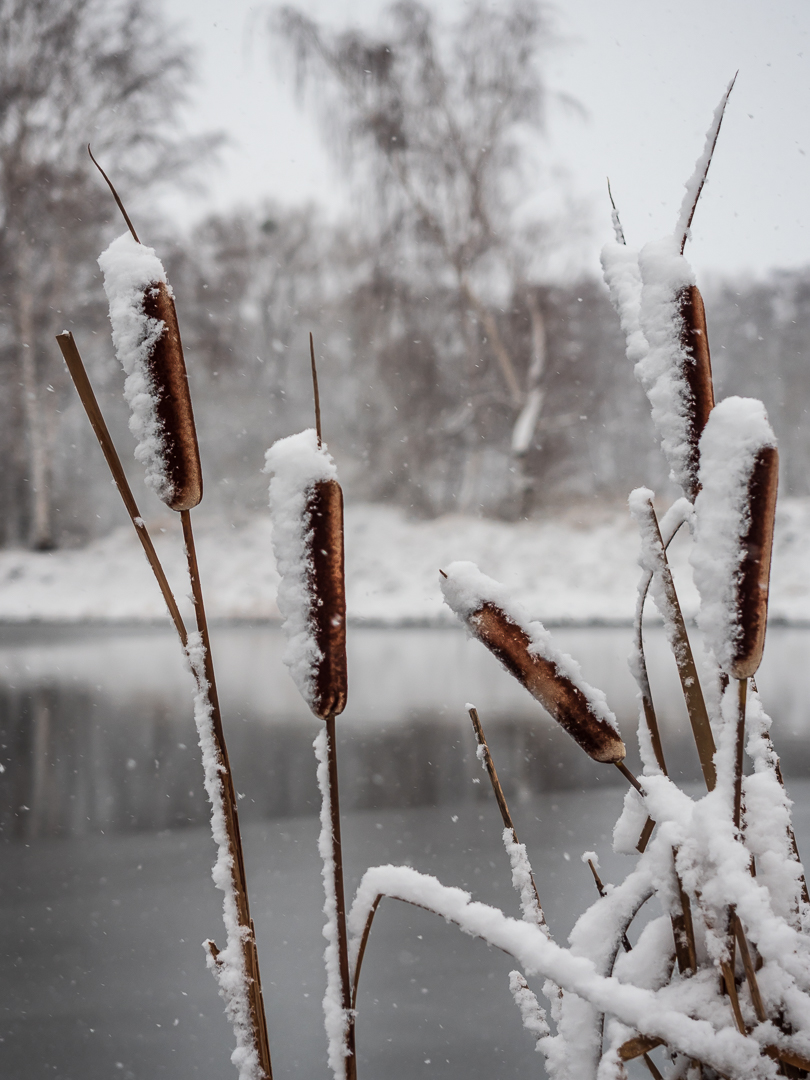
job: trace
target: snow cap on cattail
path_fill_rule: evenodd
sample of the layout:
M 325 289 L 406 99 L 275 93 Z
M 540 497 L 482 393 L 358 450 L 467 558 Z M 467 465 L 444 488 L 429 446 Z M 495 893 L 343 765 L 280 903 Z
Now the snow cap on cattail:
M 768 595 L 778 477 L 778 454 L 775 437 L 762 402 L 733 396 L 719 403 L 712 411 L 701 440 L 700 492 L 695 503 L 695 542 L 691 558 L 696 583 L 702 599 L 698 623 L 721 668 L 730 676 L 740 679 L 750 677 L 758 669 L 763 653 L 767 619 Z
M 320 445 L 315 430 L 310 429 L 276 442 L 266 453 L 265 472 L 271 473 L 270 506 L 273 522 L 273 546 L 280 578 L 277 603 L 284 619 L 283 628 L 288 641 L 283 659 L 306 703 L 321 719 L 343 712 L 347 701 L 346 619 L 344 569 L 343 498 L 335 464 L 324 443 Z
M 128 232 L 115 240 L 98 259 L 110 308 L 113 341 L 117 355 L 127 375 L 124 392 L 132 411 L 130 427 L 137 440 L 135 455 L 146 467 L 146 484 L 174 511 L 190 510 L 202 499 L 202 476 L 196 432 L 173 295 L 161 262 L 153 249 L 141 244 Z
M 594 760 L 605 763 L 618 763 L 626 757 L 626 750 L 619 733 L 615 717 L 608 707 L 604 694 L 586 683 L 575 660 L 555 647 L 550 634 L 539 621 L 531 620 L 524 608 L 510 597 L 507 589 L 482 573 L 472 562 L 454 562 L 441 574 L 440 582 L 445 601 L 475 637 L 484 644 Z

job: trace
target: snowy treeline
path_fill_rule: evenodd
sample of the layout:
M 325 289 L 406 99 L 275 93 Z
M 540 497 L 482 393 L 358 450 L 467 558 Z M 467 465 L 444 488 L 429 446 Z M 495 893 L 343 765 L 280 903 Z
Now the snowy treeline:
M 267 443 L 312 422 L 306 331 L 314 330 L 324 390 L 324 432 L 342 458 L 345 487 L 352 499 L 391 499 L 420 516 L 456 509 L 514 518 L 564 500 L 621 498 L 628 486 L 647 485 L 663 491 L 667 471 L 655 444 L 643 391 L 636 383 L 604 284 L 595 280 L 535 288 L 533 297 L 542 312 L 546 333 L 545 401 L 531 449 L 519 465 L 510 453 L 513 418 L 499 394 L 485 332 L 471 312 L 467 317 L 472 344 L 462 339 L 454 292 L 436 287 L 420 293 L 381 263 L 380 254 L 307 213 L 274 207 L 208 221 L 186 240 L 176 241 L 166 262 L 175 290 L 207 477 L 207 504 L 217 503 L 237 520 L 264 505 L 263 453 Z M 810 429 L 802 422 L 810 401 L 810 271 L 778 272 L 765 281 L 720 282 L 704 290 L 715 378 L 719 393 L 761 396 L 783 447 L 783 492 L 807 495 L 810 470 Z M 56 532 L 60 542 L 74 543 L 105 532 L 120 520 L 119 508 L 73 389 L 59 371 L 61 359 L 53 342 L 53 382 L 59 401 L 52 438 Z M 140 484 L 121 394 L 122 374 L 114 359 L 100 281 L 85 283 L 74 328 L 134 485 Z M 2 542 L 24 542 L 27 524 L 20 490 L 25 472 L 14 394 L 0 396 L 2 454 L 7 466 L 0 481 Z M 530 356 L 531 315 L 526 295 L 518 295 L 507 310 L 494 309 L 501 333 L 517 358 Z M 0 377 L 5 385 L 15 373 L 11 349 L 0 349 Z M 143 505 L 154 514 L 157 501 L 144 494 Z M 490 369 L 481 377 L 476 362 Z

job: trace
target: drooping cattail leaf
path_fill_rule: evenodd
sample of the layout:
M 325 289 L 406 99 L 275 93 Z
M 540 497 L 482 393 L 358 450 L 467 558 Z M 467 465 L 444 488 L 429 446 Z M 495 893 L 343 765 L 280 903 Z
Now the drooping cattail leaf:
M 273 545 L 280 578 L 278 601 L 288 642 L 284 659 L 301 693 L 311 710 L 322 719 L 343 712 L 347 702 L 346 617 L 344 573 L 343 500 L 335 465 L 324 444 L 319 446 L 316 432 L 311 429 L 278 441 L 267 453 L 265 471 L 271 473 L 270 504 L 273 521 Z
M 778 479 L 778 455 L 776 440 L 761 401 L 734 397 L 721 401 L 712 412 L 701 440 L 700 493 L 695 504 L 695 544 L 691 558 L 701 599 L 700 626 L 723 671 L 739 680 L 754 675 L 761 661 L 766 631 L 770 569 Z
M 135 456 L 146 466 L 146 482 L 171 509 L 179 511 L 192 509 L 202 499 L 202 471 L 186 370 L 173 296 L 163 266 L 153 249 L 137 242 L 129 232 L 113 242 L 99 259 L 109 304 L 116 353 L 126 373 L 125 396 L 132 410 L 130 428 L 138 441 Z
M 473 563 L 455 562 L 443 571 L 440 581 L 445 601 L 466 625 L 472 634 L 481 641 L 594 760 L 614 764 L 624 760 L 626 753 L 613 713 L 609 710 L 603 693 L 584 682 L 578 665 L 571 657 L 557 649 L 542 624 L 529 618 L 522 606 L 513 601 L 504 587 L 480 572 Z

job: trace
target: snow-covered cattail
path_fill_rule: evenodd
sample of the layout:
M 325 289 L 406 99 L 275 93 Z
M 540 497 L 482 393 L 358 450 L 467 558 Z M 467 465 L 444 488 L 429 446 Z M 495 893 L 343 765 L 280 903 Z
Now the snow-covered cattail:
M 202 499 L 202 476 L 196 432 L 185 364 L 173 296 L 163 265 L 153 249 L 141 244 L 128 232 L 115 240 L 99 258 L 110 308 L 113 341 L 117 355 L 127 375 L 124 392 L 132 411 L 130 427 L 137 440 L 135 455 L 146 467 L 146 482 L 171 509 L 179 511 L 192 509 Z
M 278 605 L 283 617 L 287 644 L 284 659 L 301 694 L 314 713 L 322 719 L 343 712 L 347 701 L 346 618 L 344 571 L 343 499 L 334 462 L 325 445 L 319 444 L 315 430 L 311 429 L 278 441 L 267 451 L 265 471 L 271 473 L 270 504 L 273 521 L 273 544 L 279 574 Z
M 511 598 L 504 587 L 482 573 L 471 562 L 453 562 L 442 574 L 440 581 L 445 601 L 466 625 L 472 634 L 481 641 L 594 760 L 605 763 L 619 763 L 625 758 L 626 752 L 613 714 L 608 707 L 604 694 L 586 683 L 575 660 L 555 647 L 548 632 L 539 621 L 531 620 L 525 610 Z
M 691 559 L 701 599 L 699 626 L 724 672 L 742 680 L 753 675 L 761 662 L 767 622 L 768 595 L 778 477 L 778 454 L 775 437 L 761 401 L 731 396 L 713 409 L 701 441 L 700 493 L 695 504 L 695 543 Z

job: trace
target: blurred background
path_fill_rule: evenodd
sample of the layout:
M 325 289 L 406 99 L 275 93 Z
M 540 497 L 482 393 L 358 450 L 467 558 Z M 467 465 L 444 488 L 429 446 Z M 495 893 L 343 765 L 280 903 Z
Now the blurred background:
M 810 188 L 810 6 L 742 0 L 512 2 L 309 0 L 285 9 L 240 0 L 0 0 L 0 861 L 0 1071 L 11 1078 L 208 1077 L 228 1075 L 231 1036 L 198 942 L 220 929 L 219 901 L 208 876 L 213 855 L 191 714 L 192 683 L 53 336 L 72 329 L 138 500 L 186 616 L 191 616 L 178 521 L 141 483 L 96 258 L 126 228 L 86 146 L 111 176 L 141 236 L 162 257 L 174 289 L 199 432 L 206 492 L 195 518 L 225 719 L 241 809 L 277 1075 L 327 1075 L 320 1012 L 323 981 L 311 720 L 283 666 L 263 459 L 271 442 L 313 423 L 307 333 L 317 345 L 324 433 L 345 486 L 351 695 L 340 731 L 349 891 L 369 861 L 405 861 L 514 911 L 496 811 L 475 757 L 464 703 L 477 703 L 554 931 L 562 941 L 593 890 L 578 854 L 596 846 L 608 879 L 627 868 L 610 850 L 610 824 L 621 807 L 620 777 L 586 759 L 480 646 L 462 635 L 440 602 L 437 567 L 460 557 L 513 586 L 607 695 L 634 756 L 635 688 L 625 664 L 635 600 L 638 543 L 625 510 L 629 489 L 647 483 L 665 506 L 675 495 L 600 275 L 599 250 L 612 235 L 607 177 L 631 246 L 670 232 L 716 103 L 739 70 L 688 248 L 706 303 L 717 393 L 761 396 L 779 438 L 782 467 L 768 648 L 759 681 L 802 824 L 810 819 L 809 711 L 802 676 L 810 659 L 810 252 L 807 199 Z M 506 990 L 507 963 L 421 913 L 385 914 L 366 963 L 359 1035 L 361 1076 L 523 1077 L 541 1068 Z M 688 785 L 701 776 L 664 634 L 650 629 L 649 662 L 672 773 Z M 670 554 L 687 616 L 697 609 L 685 538 Z

